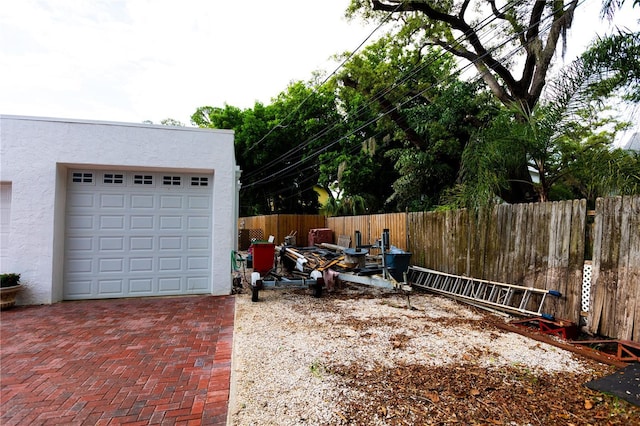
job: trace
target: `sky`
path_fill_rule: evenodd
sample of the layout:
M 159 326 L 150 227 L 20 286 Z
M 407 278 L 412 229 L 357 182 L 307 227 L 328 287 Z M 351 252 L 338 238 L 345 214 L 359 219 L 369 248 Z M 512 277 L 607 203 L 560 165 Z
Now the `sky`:
M 0 114 L 24 115 L 140 123 L 147 120 L 157 123 L 166 118 L 172 118 L 190 126 L 190 116 L 201 106 L 223 107 L 225 103 L 242 108 L 251 108 L 257 100 L 267 104 L 293 81 L 311 79 L 313 71 L 320 70 L 331 73 L 338 64 L 330 58 L 335 54 L 356 49 L 377 26 L 359 21 L 348 22 L 343 16 L 350 0 L 305 1 L 301 0 L 23 0 L 0 0 Z M 610 31 L 610 25 L 601 23 L 598 17 L 599 0 L 587 0 L 578 10 L 574 26 L 569 35 L 569 59 L 580 53 L 581 49 L 597 35 Z M 631 9 L 632 0 L 627 0 L 628 9 L 619 15 L 615 24 L 637 30 L 640 8 Z

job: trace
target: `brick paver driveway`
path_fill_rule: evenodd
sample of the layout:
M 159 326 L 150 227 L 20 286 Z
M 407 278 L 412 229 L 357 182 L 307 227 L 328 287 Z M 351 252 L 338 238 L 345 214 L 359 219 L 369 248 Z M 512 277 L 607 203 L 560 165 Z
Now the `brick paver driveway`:
M 230 382 L 234 310 L 234 297 L 195 296 L 178 298 L 152 298 L 67 302 L 42 306 L 18 307 L 2 312 L 0 318 L 0 425 L 62 424 L 67 425 L 145 424 L 225 425 L 226 421 Z

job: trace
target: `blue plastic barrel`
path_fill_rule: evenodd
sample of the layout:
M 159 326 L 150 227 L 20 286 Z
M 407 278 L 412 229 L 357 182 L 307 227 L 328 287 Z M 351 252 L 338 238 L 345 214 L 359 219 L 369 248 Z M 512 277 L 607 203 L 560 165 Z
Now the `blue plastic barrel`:
M 407 271 L 410 262 L 410 258 L 412 253 L 408 252 L 392 252 L 388 253 L 385 253 L 385 265 L 394 279 L 399 282 L 403 282 L 403 274 Z

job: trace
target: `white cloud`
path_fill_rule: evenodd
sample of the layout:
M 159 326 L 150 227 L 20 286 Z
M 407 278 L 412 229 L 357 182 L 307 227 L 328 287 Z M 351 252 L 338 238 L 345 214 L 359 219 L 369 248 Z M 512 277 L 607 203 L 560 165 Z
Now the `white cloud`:
M 225 103 L 250 108 L 256 100 L 266 103 L 284 89 L 290 81 L 310 78 L 313 70 L 327 67 L 327 59 L 335 53 L 354 49 L 374 27 L 347 23 L 342 17 L 349 0 L 325 0 L 319 7 L 294 0 L 228 2 L 200 0 L 169 1 L 165 0 L 94 0 L 90 2 L 78 0 L 23 0 L 6 3 L 0 10 L 0 113 L 38 115 L 137 122 L 147 119 L 155 121 L 170 117 L 186 122 L 197 107 L 205 105 L 221 106 Z
M 158 122 L 169 117 L 188 123 L 189 117 L 199 106 L 228 104 L 241 107 L 251 107 L 256 100 L 267 103 L 292 81 L 309 79 L 314 70 L 332 71 L 336 64 L 328 60 L 331 55 L 356 48 L 374 28 L 373 24 L 349 23 L 342 17 L 350 0 L 326 0 L 320 3 L 295 0 L 247 0 L 243 1 L 191 0 L 174 1 L 164 0 L 6 0 L 0 13 L 0 113 L 138 122 L 148 119 Z M 575 31 L 582 39 L 586 33 Z

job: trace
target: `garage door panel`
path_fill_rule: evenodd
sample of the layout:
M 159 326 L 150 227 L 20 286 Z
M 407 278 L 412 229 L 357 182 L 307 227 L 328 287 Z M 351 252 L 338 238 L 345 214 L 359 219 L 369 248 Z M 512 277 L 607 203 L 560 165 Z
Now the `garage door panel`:
M 150 215 L 131 215 L 130 218 L 130 230 L 134 231 L 139 230 L 149 230 L 154 229 L 154 216 Z
M 153 290 L 153 279 L 147 278 L 143 278 L 139 279 L 129 279 L 129 291 L 130 295 L 137 296 L 152 295 L 154 291 Z
M 206 231 L 210 230 L 210 217 L 206 216 L 189 216 L 187 219 L 187 229 L 197 231 Z
M 101 258 L 98 262 L 98 273 L 102 274 L 109 273 L 115 273 L 113 272 L 121 273 L 125 273 L 124 265 L 124 261 L 122 258 L 110 259 Z
M 149 251 L 154 249 L 154 236 L 130 236 L 129 239 L 129 245 L 130 251 Z
M 93 249 L 93 237 L 77 237 L 71 236 L 67 238 L 67 250 L 71 252 L 91 252 Z
M 130 198 L 130 203 L 131 208 L 136 209 L 153 209 L 155 206 L 154 199 L 156 198 L 152 195 L 133 194 Z
M 211 206 L 210 207 L 210 203 L 211 197 L 195 196 L 188 196 L 188 208 L 194 210 L 210 210 Z
M 175 273 L 175 271 L 181 271 L 183 268 L 182 261 L 182 257 L 159 257 L 159 272 L 171 272 Z
M 196 292 L 205 291 L 208 287 L 208 276 L 202 276 L 200 277 L 187 277 L 187 285 L 188 291 L 192 293 Z
M 92 286 L 93 282 L 90 280 L 71 280 L 65 282 L 65 290 L 67 297 L 71 299 L 86 298 L 90 298 L 96 291 L 92 290 Z
M 105 252 L 103 251 L 112 252 L 123 252 L 125 248 L 125 236 L 104 236 L 98 238 L 99 244 L 99 250 Z
M 102 231 L 116 230 L 123 231 L 125 228 L 125 215 L 101 215 L 99 218 L 99 229 Z
M 93 215 L 69 215 L 67 219 L 68 225 L 67 229 L 69 231 L 80 230 L 78 231 L 89 230 L 94 230 L 94 223 L 95 219 Z
M 187 260 L 187 267 L 189 271 L 202 271 L 210 269 L 211 262 L 210 257 L 198 257 L 190 256 Z
M 154 258 L 150 257 L 131 257 L 129 260 L 129 272 L 136 273 L 144 272 L 145 273 L 154 272 L 153 262 Z
M 172 230 L 174 231 L 183 229 L 183 216 L 171 216 L 161 215 L 159 219 L 159 224 L 160 230 Z
M 192 251 L 193 250 L 210 250 L 209 243 L 210 239 L 205 237 L 187 237 L 187 246 L 188 250 Z
M 159 285 L 159 293 L 165 293 L 170 292 L 174 294 L 183 290 L 181 287 L 181 281 L 182 281 L 180 277 L 167 277 L 158 279 Z
M 100 199 L 100 208 L 105 209 L 125 209 L 125 194 L 101 194 Z
M 159 248 L 158 246 L 159 251 L 165 251 L 182 250 L 183 245 L 181 236 L 160 236 L 159 239 Z
M 206 293 L 211 289 L 212 188 L 208 186 L 210 177 L 203 177 L 203 185 L 191 186 L 187 175 L 154 173 L 110 173 L 82 171 L 83 181 L 68 183 L 67 223 L 65 246 L 65 274 L 64 299 L 78 299 Z
M 162 195 L 160 197 L 160 210 L 172 209 L 176 209 L 181 210 L 184 208 L 183 204 L 184 200 L 184 196 Z
M 122 279 L 106 279 L 98 281 L 98 291 L 99 295 L 106 296 L 114 296 L 121 297 L 125 296 L 124 288 L 124 284 Z
M 73 193 L 69 198 L 67 202 L 69 206 L 79 208 L 77 207 L 87 208 L 91 208 L 95 206 L 95 199 L 94 194 L 90 193 Z
M 94 263 L 92 258 L 86 258 L 82 259 L 68 259 L 67 264 L 68 272 L 73 273 L 85 273 L 90 274 L 94 272 L 94 268 L 93 265 Z

